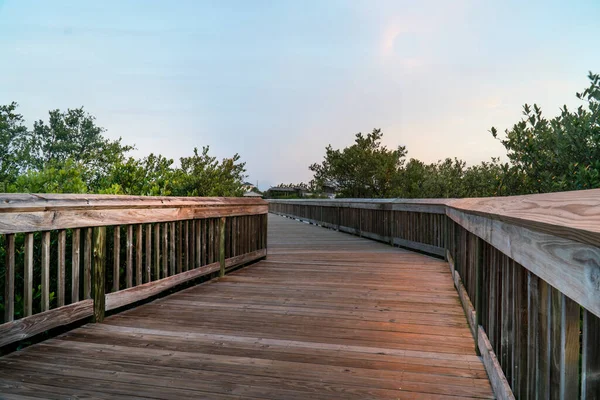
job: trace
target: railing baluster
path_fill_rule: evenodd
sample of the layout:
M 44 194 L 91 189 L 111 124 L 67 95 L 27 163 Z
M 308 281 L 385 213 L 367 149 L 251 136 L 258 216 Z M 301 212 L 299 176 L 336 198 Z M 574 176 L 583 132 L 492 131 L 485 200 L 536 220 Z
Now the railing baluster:
M 201 266 L 202 264 L 202 258 L 201 245 L 202 241 L 201 232 L 201 220 L 195 220 L 195 267 L 197 268 Z
M 57 306 L 60 307 L 65 305 L 65 292 L 66 258 L 66 230 L 62 229 L 64 230 L 59 230 L 58 237 L 58 262 L 57 285 Z
M 136 227 L 136 278 L 135 285 L 137 286 L 142 284 L 142 276 L 143 254 L 143 228 L 142 224 L 137 224 Z
M 94 304 L 94 321 L 98 323 L 104 321 L 105 309 L 105 249 L 106 227 L 96 227 L 94 230 L 94 247 L 93 251 L 94 267 L 94 298 L 93 296 Z
M 46 311 L 50 309 L 49 301 L 50 287 L 50 282 L 49 278 L 50 274 L 50 231 L 42 232 L 42 238 L 41 279 L 41 310 Z
M 121 249 L 120 242 L 121 238 L 120 231 L 120 226 L 114 226 L 113 238 L 114 236 L 113 245 L 113 284 L 112 291 L 115 292 L 119 291 L 120 285 L 120 255 Z
M 92 282 L 91 284 L 92 261 L 92 228 L 85 228 L 84 249 L 84 266 L 83 270 L 84 274 L 83 287 L 84 293 L 83 295 L 84 299 L 91 299 L 91 290 Z
M 33 259 L 34 237 L 33 233 L 28 233 L 25 235 L 24 274 L 24 285 L 23 308 L 23 315 L 28 316 L 32 315 L 32 297 L 33 275 Z
M 126 288 L 131 288 L 133 285 L 133 225 L 127 225 L 126 238 Z
M 79 290 L 80 286 L 79 282 L 80 276 L 80 238 L 81 236 L 79 228 L 72 230 L 72 244 L 71 285 L 71 303 L 75 303 L 79 301 Z
M 171 237 L 170 244 L 170 274 L 171 276 L 176 274 L 176 256 L 175 249 L 176 241 L 175 222 L 171 222 L 170 227 L 171 232 L 170 239 Z
M 184 221 L 184 232 L 182 237 L 183 241 L 183 249 L 182 264 L 179 269 L 178 272 L 179 273 L 183 271 L 188 269 L 189 260 L 190 256 L 189 247 L 189 221 L 185 220 L 187 221 Z
M 145 228 L 146 236 L 146 245 L 145 254 L 146 258 L 145 271 L 145 282 L 151 282 L 151 278 L 152 256 L 152 224 L 146 224 L 146 230 Z
M 7 234 L 5 237 L 5 249 L 6 253 L 5 258 L 5 266 L 6 270 L 5 275 L 5 293 L 4 322 L 11 322 L 14 318 L 14 307 L 15 275 L 15 238 L 14 234 Z
M 225 217 L 221 217 L 219 227 L 219 252 L 220 272 L 219 276 L 223 277 L 225 274 Z
M 163 222 L 162 227 L 162 278 L 166 278 L 168 275 L 168 224 Z
M 154 227 L 154 280 L 160 280 L 160 224 L 155 222 Z
M 600 318 L 585 309 L 583 311 L 582 336 L 582 348 L 581 397 L 583 400 L 592 399 L 600 399 Z
M 177 271 L 179 274 L 182 270 L 183 256 L 183 249 L 182 251 L 183 243 L 183 225 L 182 221 L 178 221 L 177 226 L 178 234 L 178 238 L 176 246 L 177 250 L 176 260 L 177 264 Z

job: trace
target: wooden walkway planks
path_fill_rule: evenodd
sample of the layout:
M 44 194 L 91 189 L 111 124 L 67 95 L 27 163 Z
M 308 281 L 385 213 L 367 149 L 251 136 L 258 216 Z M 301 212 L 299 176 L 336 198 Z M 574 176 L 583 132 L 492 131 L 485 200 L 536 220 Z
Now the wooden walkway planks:
M 0 359 L 0 390 L 5 398 L 64 398 L 68 396 L 103 398 L 237 399 L 242 398 L 279 399 L 400 399 L 492 398 L 491 388 L 481 361 L 475 354 L 473 341 L 446 263 L 438 260 L 349 235 L 269 215 L 269 256 L 266 260 L 222 278 L 107 318 L 102 324 L 90 324 Z

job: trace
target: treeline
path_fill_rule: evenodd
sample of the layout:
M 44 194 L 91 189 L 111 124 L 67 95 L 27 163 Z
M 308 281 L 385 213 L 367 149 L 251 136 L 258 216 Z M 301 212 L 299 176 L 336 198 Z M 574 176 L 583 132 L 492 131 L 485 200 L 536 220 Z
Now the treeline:
M 245 163 L 241 162 L 238 154 L 220 161 L 209 154 L 209 148 L 204 146 L 200 152 L 196 147 L 190 156 L 180 158 L 179 166 L 174 166 L 174 160 L 155 154 L 139 159 L 127 155 L 136 147 L 132 145 L 123 144 L 121 139 L 111 140 L 104 136 L 105 130 L 96 124 L 95 118 L 82 108 L 50 111 L 48 121 L 35 121 L 31 130 L 26 127 L 24 117 L 17 112 L 17 103 L 0 106 L 0 192 L 57 193 L 87 193 L 176 196 L 241 196 L 243 192 L 242 186 L 245 175 Z
M 537 105 L 523 107 L 523 118 L 507 131 L 501 139 L 494 127 L 489 132 L 504 145 L 509 162 L 502 162 L 497 157 L 470 167 L 460 159 L 448 159 L 428 164 L 415 159 L 407 159 L 407 149 L 403 145 L 391 150 L 381 144 L 382 132 L 377 129 L 368 134 L 357 133 L 354 144 L 341 150 L 328 146 L 325 150 L 324 160 L 309 167 L 314 173 L 314 180 L 309 185 L 319 187 L 334 184 L 339 192 L 338 197 L 384 198 L 388 197 L 417 198 L 445 198 L 499 196 L 538 193 L 596 188 L 600 187 L 600 75 L 589 72 L 590 87 L 575 95 L 586 104 L 573 111 L 564 106 L 558 116 L 548 120 Z

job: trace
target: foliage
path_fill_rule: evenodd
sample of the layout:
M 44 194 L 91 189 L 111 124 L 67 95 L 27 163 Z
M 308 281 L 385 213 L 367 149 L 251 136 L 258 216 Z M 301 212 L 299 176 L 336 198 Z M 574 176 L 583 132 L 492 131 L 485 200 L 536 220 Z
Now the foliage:
M 126 156 L 135 146 L 122 144 L 121 139 L 112 140 L 104 136 L 105 129 L 97 125 L 95 118 L 82 108 L 50 111 L 48 121 L 36 121 L 31 131 L 25 127 L 23 117 L 16 112 L 17 103 L 0 106 L 0 192 L 59 193 L 91 193 L 145 195 L 214 196 L 241 196 L 245 167 L 238 154 L 218 162 L 215 157 L 209 156 L 209 147 L 204 147 L 200 154 L 196 148 L 192 156 L 180 158 L 181 166 L 176 168 L 172 159 L 153 154 L 141 159 Z
M 10 105 L 0 106 L 0 191 L 5 191 L 8 184 L 12 183 L 18 174 L 18 154 L 21 143 L 21 138 L 26 134 L 27 130 L 23 123 L 23 118 L 20 114 L 16 113 L 17 104 L 13 102 Z
M 200 154 L 197 148 L 194 148 L 194 155 L 190 157 L 184 157 L 180 158 L 181 167 L 176 172 L 176 182 L 173 191 L 173 195 L 184 196 L 241 196 L 243 193 L 243 186 L 245 175 L 245 162 L 239 162 L 240 157 L 237 153 L 231 158 L 225 158 L 219 163 L 216 158 L 209 155 L 209 146 L 204 146 Z
M 382 132 L 378 129 L 366 136 L 357 133 L 354 144 L 342 150 L 335 150 L 330 146 L 326 147 L 324 162 L 309 167 L 321 188 L 324 182 L 331 181 L 340 188 L 339 197 L 394 197 L 417 198 L 478 197 L 497 196 L 595 188 L 600 187 L 600 75 L 589 73 L 590 86 L 576 96 L 587 103 L 587 109 L 582 106 L 572 112 L 565 106 L 558 117 L 546 119 L 537 105 L 524 105 L 524 118 L 507 131 L 505 138 L 499 139 L 506 149 L 509 162 L 503 164 L 497 157 L 469 167 L 463 160 L 449 158 L 430 164 L 412 158 L 405 163 L 406 150 L 403 146 L 392 152 L 381 145 Z M 492 127 L 491 134 L 498 139 L 498 131 Z
M 341 197 L 389 197 L 393 194 L 399 172 L 402 168 L 405 161 L 406 149 L 402 145 L 391 151 L 381 144 L 382 133 L 380 129 L 375 129 L 365 136 L 361 133 L 356 134 L 355 143 L 349 147 L 342 150 L 334 150 L 331 145 L 327 146 L 324 161 L 320 164 L 314 163 L 308 168 L 314 172 L 314 178 L 318 186 L 322 186 L 327 181 L 333 181 L 339 189 Z
M 537 105 L 530 106 L 526 103 L 523 108 L 524 118 L 506 132 L 506 137 L 500 140 L 506 149 L 508 157 L 522 180 L 522 185 L 514 190 L 518 193 L 537 193 L 594 188 L 600 186 L 600 75 L 589 72 L 590 86 L 581 93 L 577 93 L 577 97 L 587 103 L 587 109 L 582 106 L 571 112 L 565 105 L 561 110 L 560 116 L 550 119 L 545 118 Z M 498 137 L 497 129 L 492 128 L 491 132 L 494 137 Z

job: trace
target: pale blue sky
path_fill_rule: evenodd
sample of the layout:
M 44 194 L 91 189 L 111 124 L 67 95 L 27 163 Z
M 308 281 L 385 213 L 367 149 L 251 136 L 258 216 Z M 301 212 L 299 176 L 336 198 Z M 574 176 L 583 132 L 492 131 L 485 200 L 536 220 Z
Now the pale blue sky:
M 355 132 L 382 128 L 387 146 L 407 145 L 409 156 L 428 161 L 457 156 L 473 164 L 505 153 L 487 131 L 493 125 L 502 131 L 520 118 L 522 103 L 539 103 L 547 115 L 555 115 L 562 104 L 577 105 L 574 93 L 586 87 L 588 69 L 600 73 L 600 1 L 447 1 L 326 0 L 264 1 L 166 1 L 0 0 L 0 105 L 16 100 L 29 123 L 47 116 L 48 109 L 84 106 L 108 130 L 107 135 L 137 145 L 136 157 L 155 152 L 175 159 L 190 154 L 193 146 L 211 145 L 212 153 L 220 158 L 239 152 L 247 163 L 249 180 L 262 185 L 310 180 L 309 163 L 321 160 L 327 143 L 340 148 L 351 143 Z

